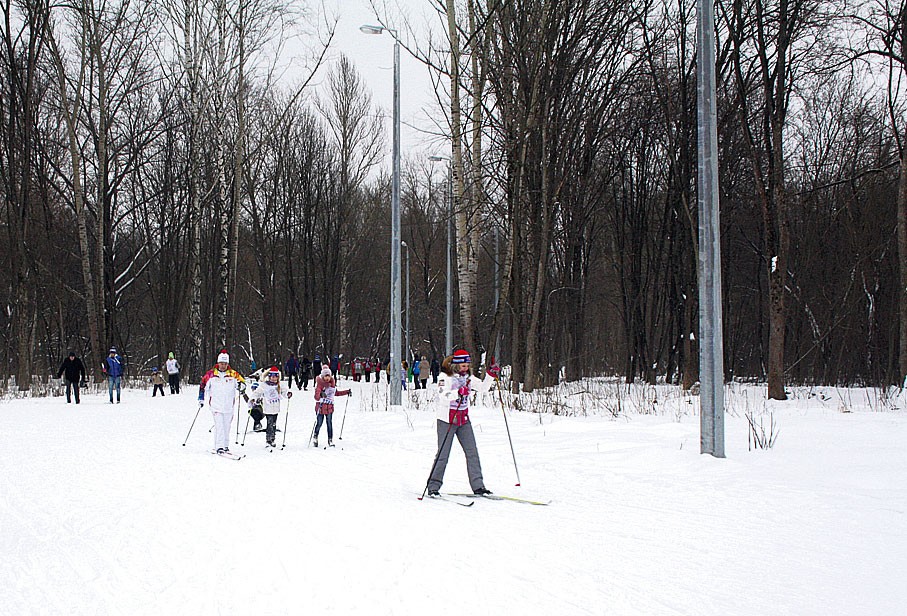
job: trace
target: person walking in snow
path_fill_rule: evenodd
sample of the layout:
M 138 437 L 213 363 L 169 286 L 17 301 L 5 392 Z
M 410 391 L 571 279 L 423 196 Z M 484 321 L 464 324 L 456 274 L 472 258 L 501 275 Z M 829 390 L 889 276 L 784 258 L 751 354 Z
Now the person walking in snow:
M 438 453 L 427 484 L 428 496 L 438 496 L 443 480 L 454 436 L 458 439 L 466 457 L 467 471 L 471 488 L 476 495 L 492 494 L 485 486 L 473 429 L 468 415 L 470 394 L 477 391 L 487 391 L 495 380 L 487 375 L 484 381 L 470 375 L 470 355 L 464 350 L 458 350 L 442 361 L 438 389 L 437 427 Z
M 156 397 L 157 392 L 160 391 L 163 398 L 164 394 L 164 384 L 165 382 L 162 375 L 156 366 L 152 368 L 152 373 L 150 381 L 153 385 L 153 393 L 152 397 Z
M 436 356 L 432 358 L 430 366 L 430 370 L 432 377 L 432 383 L 437 385 L 440 372 L 440 363 Z
M 178 362 L 175 358 L 173 352 L 169 352 L 168 358 L 165 362 L 165 367 L 167 374 L 171 395 L 180 393 L 180 366 Z
M 322 364 L 320 355 L 317 352 L 314 356 L 312 367 L 312 372 L 313 378 L 316 382 L 315 384 L 317 385 L 317 381 L 322 371 Z
M 308 356 L 303 356 L 301 360 L 300 367 L 300 373 L 302 384 L 302 389 L 307 391 L 308 382 L 311 377 L 311 373 L 312 365 L 311 361 L 306 357 Z M 299 390 L 299 386 L 297 382 L 297 387 Z
M 295 381 L 297 389 L 301 389 L 300 385 L 299 372 L 300 367 L 297 359 L 295 353 L 291 352 L 284 365 L 287 378 L 287 386 L 289 391 Z
M 419 368 L 418 377 L 421 383 L 421 387 L 423 390 L 427 388 L 427 384 L 430 373 L 430 364 L 425 356 L 421 356 L 419 363 Z
M 280 372 L 277 366 L 273 366 L 267 371 L 265 380 L 252 390 L 248 397 L 250 402 L 260 399 L 263 414 L 266 419 L 266 442 L 271 447 L 275 446 L 277 423 L 280 408 L 281 400 L 292 398 L 292 392 L 288 390 L 285 394 L 281 389 L 281 379 Z
M 351 389 L 337 391 L 336 386 L 336 382 L 332 373 L 329 367 L 325 366 L 322 371 L 321 375 L 316 379 L 316 384 L 314 397 L 316 401 L 316 411 L 317 419 L 313 437 L 313 446 L 318 447 L 318 436 L 323 422 L 326 420 L 328 437 L 328 446 L 333 446 L 332 439 L 333 435 L 332 416 L 334 409 L 334 398 L 338 396 L 351 395 Z
M 245 389 L 245 379 L 236 371 L 229 366 L 230 357 L 226 350 L 222 350 L 218 355 L 216 365 L 203 376 L 199 388 L 198 400 L 200 406 L 204 405 L 208 406 L 212 413 L 215 426 L 215 453 L 230 455 L 229 446 L 229 435 L 234 413 L 237 393 L 242 393 Z
M 86 379 L 86 374 L 84 365 L 80 358 L 77 357 L 75 351 L 70 351 L 68 357 L 64 359 L 57 374 L 57 378 L 63 377 L 66 387 L 66 399 L 67 403 L 71 403 L 72 393 L 74 392 L 75 403 L 80 404 L 80 385 L 81 381 Z
M 411 372 L 413 385 L 416 390 L 420 389 L 421 385 L 420 366 L 419 356 L 417 355 L 413 357 L 412 370 Z
M 112 405 L 114 402 L 113 396 L 114 388 L 116 391 L 116 403 L 120 404 L 121 392 L 121 379 L 124 372 L 122 358 L 119 356 L 115 347 L 111 347 L 103 365 L 103 369 L 107 376 L 108 380 L 108 384 L 109 400 Z

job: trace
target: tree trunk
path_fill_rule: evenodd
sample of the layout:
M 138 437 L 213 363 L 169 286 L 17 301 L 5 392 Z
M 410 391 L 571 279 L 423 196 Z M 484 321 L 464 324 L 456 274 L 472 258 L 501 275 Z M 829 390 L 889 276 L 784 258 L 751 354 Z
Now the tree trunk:
M 465 202 L 465 167 L 463 153 L 459 63 L 460 59 L 459 37 L 454 0 L 447 0 L 448 33 L 450 46 L 451 116 L 453 191 L 453 210 L 455 214 L 455 228 L 459 299 L 460 322 L 462 335 L 461 345 L 472 355 L 477 354 L 476 301 L 477 275 L 475 265 L 477 258 L 478 237 L 470 237 L 470 232 L 475 233 L 475 227 L 471 224 L 473 219 L 473 204 Z

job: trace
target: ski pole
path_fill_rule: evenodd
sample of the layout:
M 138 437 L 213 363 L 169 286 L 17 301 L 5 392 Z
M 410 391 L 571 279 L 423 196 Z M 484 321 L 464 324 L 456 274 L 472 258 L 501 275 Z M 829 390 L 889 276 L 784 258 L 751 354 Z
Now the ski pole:
M 240 406 L 239 401 L 239 397 L 236 397 L 234 405 L 235 410 L 234 413 L 236 416 L 236 437 L 235 444 L 239 444 L 239 425 L 238 410 Z
M 289 415 L 289 409 L 290 403 L 288 398 L 287 406 L 285 412 L 286 413 L 285 420 L 285 425 L 283 433 L 283 438 L 281 450 L 285 448 L 287 432 L 288 419 Z
M 315 432 L 318 422 L 318 416 L 322 403 L 319 401 L 316 405 L 316 418 L 311 431 L 310 438 L 308 443 L 308 447 L 311 447 L 314 438 Z
M 192 428 L 193 428 L 201 409 L 203 405 L 204 404 L 199 404 L 197 412 L 188 432 L 183 444 L 181 445 L 185 446 L 191 432 Z
M 338 440 L 342 440 L 342 436 L 343 430 L 345 424 L 345 420 L 347 412 L 348 402 L 349 404 L 349 399 L 351 396 L 351 394 L 347 396 L 347 399 L 344 406 L 344 411 L 343 416 L 340 433 L 338 439 Z
M 504 420 L 509 442 L 517 478 L 517 483 L 515 484 L 518 488 L 521 484 L 515 454 L 510 432 L 501 389 L 499 381 L 496 383 L 502 410 L 502 413 Z
M 243 439 L 241 445 L 242 446 L 244 447 L 245 442 L 248 431 L 248 425 L 251 418 L 251 410 L 250 410 L 248 411 L 247 412 L 247 420 L 243 435 Z
M 316 419 L 314 423 L 310 434 L 310 438 L 308 443 L 308 447 L 312 447 L 312 442 L 314 438 L 315 430 L 317 426 L 317 413 L 316 415 Z
M 447 440 L 451 433 L 453 425 L 453 423 L 449 423 L 447 431 L 443 440 L 437 451 L 429 476 L 422 494 L 418 500 L 423 500 L 424 497 L 428 489 L 429 484 L 437 466 L 441 453 L 447 444 Z M 462 396 L 458 402 L 457 412 L 459 412 L 460 404 L 461 406 Z

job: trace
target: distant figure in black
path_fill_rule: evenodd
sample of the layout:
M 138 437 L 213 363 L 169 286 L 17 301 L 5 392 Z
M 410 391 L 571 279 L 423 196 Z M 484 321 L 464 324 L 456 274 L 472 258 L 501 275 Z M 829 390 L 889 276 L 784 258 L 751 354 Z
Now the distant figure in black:
M 66 399 L 67 403 L 71 403 L 72 395 L 72 390 L 74 390 L 74 396 L 76 405 L 80 403 L 80 382 L 86 379 L 86 375 L 84 365 L 80 358 L 77 357 L 75 351 L 70 351 L 68 357 L 64 359 L 60 368 L 57 374 L 57 378 L 64 377 L 64 381 L 66 385 Z

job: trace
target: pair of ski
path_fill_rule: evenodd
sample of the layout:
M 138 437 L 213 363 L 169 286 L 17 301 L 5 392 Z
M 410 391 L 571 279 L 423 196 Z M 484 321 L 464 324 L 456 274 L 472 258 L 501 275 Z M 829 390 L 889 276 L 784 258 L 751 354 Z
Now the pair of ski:
M 227 451 L 225 452 L 219 452 L 216 450 L 210 450 L 210 454 L 211 453 L 223 458 L 237 461 L 242 459 L 247 456 L 244 454 L 235 454 L 232 452 Z
M 465 493 L 446 493 L 436 496 L 429 496 L 430 499 L 441 500 L 445 500 L 465 507 L 473 506 L 478 499 L 494 500 L 499 501 L 507 501 L 540 506 L 548 505 L 551 501 L 542 501 L 532 500 L 516 497 L 493 494 L 480 495 Z

